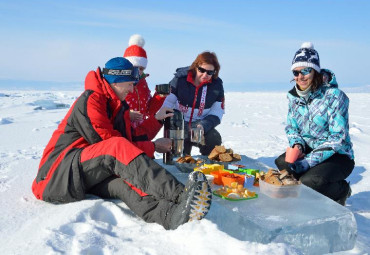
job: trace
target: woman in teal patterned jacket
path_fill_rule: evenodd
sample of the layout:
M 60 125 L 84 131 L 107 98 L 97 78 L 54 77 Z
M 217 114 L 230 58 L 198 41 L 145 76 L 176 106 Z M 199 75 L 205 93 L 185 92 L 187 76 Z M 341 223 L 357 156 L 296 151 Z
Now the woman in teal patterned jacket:
M 348 114 L 349 100 L 345 93 L 339 89 L 334 73 L 326 69 L 320 69 L 319 55 L 311 43 L 304 43 L 294 56 L 291 69 L 292 69 L 296 86 L 288 92 L 289 107 L 287 121 L 286 132 L 290 147 L 297 147 L 301 152 L 300 158 L 293 163 L 285 162 L 285 152 L 274 161 L 280 170 L 285 169 L 291 172 L 306 185 L 343 205 L 351 193 L 350 185 L 345 180 L 351 173 L 354 167 L 354 156 L 349 134 Z

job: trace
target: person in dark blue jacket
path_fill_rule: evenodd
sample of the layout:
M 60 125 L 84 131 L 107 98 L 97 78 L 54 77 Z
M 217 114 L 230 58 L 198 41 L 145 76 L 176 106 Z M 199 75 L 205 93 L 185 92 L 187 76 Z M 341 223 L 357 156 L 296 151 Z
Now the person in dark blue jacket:
M 287 120 L 286 132 L 290 147 L 297 147 L 301 152 L 299 159 L 292 163 L 285 162 L 286 152 L 276 159 L 275 163 L 280 170 L 285 169 L 290 171 L 306 185 L 343 205 L 351 193 L 351 189 L 346 179 L 351 173 L 355 165 L 352 145 L 349 134 L 348 114 L 349 100 L 345 93 L 339 89 L 334 73 L 327 69 L 321 69 L 318 52 L 314 48 L 312 42 L 304 43 L 294 56 L 291 69 L 293 73 L 296 84 L 288 94 L 289 106 Z
M 170 82 L 171 88 L 171 93 L 164 102 L 162 107 L 174 108 L 179 110 L 184 113 L 185 128 L 184 155 L 191 155 L 192 146 L 198 146 L 202 155 L 209 155 L 214 147 L 221 144 L 222 140 L 221 136 L 215 127 L 220 124 L 224 113 L 224 90 L 222 80 L 218 77 L 220 69 L 220 65 L 217 58 L 216 53 L 206 51 L 198 55 L 190 67 L 177 68 L 175 76 Z M 194 142 L 191 141 L 191 129 L 199 131 L 204 134 L 204 141 Z

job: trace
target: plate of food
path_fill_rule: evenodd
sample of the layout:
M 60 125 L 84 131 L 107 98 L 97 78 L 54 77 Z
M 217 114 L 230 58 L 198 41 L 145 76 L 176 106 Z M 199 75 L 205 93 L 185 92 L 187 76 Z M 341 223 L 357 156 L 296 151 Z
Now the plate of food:
M 222 187 L 214 191 L 213 192 L 214 195 L 226 200 L 233 201 L 237 201 L 248 200 L 258 198 L 258 194 L 245 188 L 241 185 L 236 182 L 232 184 L 232 187 Z
M 211 152 L 208 157 L 209 162 L 213 164 L 217 164 L 224 165 L 224 169 L 228 169 L 229 164 L 237 162 L 241 160 L 241 156 L 233 151 L 230 147 L 228 149 L 221 145 L 217 146 L 215 146 L 215 147 Z
M 194 168 L 198 167 L 205 162 L 205 160 L 201 158 L 193 158 L 192 156 L 188 155 L 189 156 L 185 156 L 177 158 L 174 163 L 175 165 L 181 172 L 188 173 L 192 172 L 194 169 Z

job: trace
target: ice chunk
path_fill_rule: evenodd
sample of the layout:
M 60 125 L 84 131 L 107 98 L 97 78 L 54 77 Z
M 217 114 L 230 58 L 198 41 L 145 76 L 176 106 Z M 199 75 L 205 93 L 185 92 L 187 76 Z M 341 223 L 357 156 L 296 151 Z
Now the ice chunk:
M 211 209 L 206 218 L 217 224 L 219 229 L 240 240 L 252 241 L 261 243 L 280 242 L 287 243 L 299 249 L 305 254 L 321 254 L 352 249 L 355 244 L 357 233 L 357 226 L 354 216 L 351 211 L 306 186 L 302 185 L 299 196 L 286 198 L 271 198 L 263 194 L 256 188 L 259 197 L 256 199 L 234 202 L 222 199 L 215 196 L 213 198 Z M 243 156 L 241 164 L 245 165 L 251 168 L 266 170 L 266 166 L 264 166 L 259 162 Z M 186 182 L 187 174 L 181 173 L 173 166 L 164 166 L 182 182 Z

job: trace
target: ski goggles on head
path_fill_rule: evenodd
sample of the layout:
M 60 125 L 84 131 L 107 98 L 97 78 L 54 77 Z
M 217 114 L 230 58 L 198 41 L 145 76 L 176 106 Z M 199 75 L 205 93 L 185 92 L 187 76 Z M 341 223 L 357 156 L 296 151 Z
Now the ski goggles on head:
M 113 69 L 103 68 L 102 72 L 104 76 L 110 83 L 126 82 L 135 81 L 134 85 L 136 85 L 140 78 L 139 71 L 138 67 L 134 67 L 131 69 Z
M 302 74 L 304 76 L 310 74 L 313 68 L 309 67 L 307 67 L 303 69 L 298 71 L 299 70 L 292 70 L 294 76 L 297 77 L 300 75 L 298 74 Z
M 200 73 L 205 73 L 206 71 L 207 75 L 213 75 L 215 72 L 215 70 L 208 70 L 198 66 L 197 68 Z

